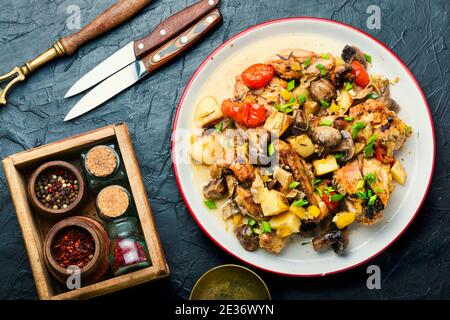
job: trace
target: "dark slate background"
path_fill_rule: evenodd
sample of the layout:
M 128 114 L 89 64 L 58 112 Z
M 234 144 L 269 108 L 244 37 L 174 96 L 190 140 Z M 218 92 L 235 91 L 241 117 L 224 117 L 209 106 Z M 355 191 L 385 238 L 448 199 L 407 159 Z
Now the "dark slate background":
M 268 0 L 264 1 L 222 0 L 221 8 L 224 15 L 224 23 L 217 31 L 183 57 L 110 101 L 102 107 L 69 123 L 62 122 L 65 115 L 78 98 L 62 99 L 65 93 L 74 81 L 106 57 L 133 39 L 143 36 L 163 19 L 191 4 L 194 0 L 154 0 L 139 16 L 105 36 L 86 45 L 71 58 L 61 59 L 39 70 L 24 83 L 15 88 L 8 98 L 9 104 L 0 108 L 0 157 L 110 124 L 125 121 L 129 126 L 138 159 L 172 274 L 170 278 L 114 294 L 107 298 L 117 298 L 143 295 L 156 299 L 174 299 L 187 298 L 194 283 L 206 270 L 223 263 L 240 263 L 212 243 L 201 231 L 190 216 L 179 194 L 172 169 L 170 150 L 171 127 L 178 101 L 188 80 L 204 58 L 215 48 L 238 32 L 259 23 L 276 18 L 305 15 L 327 18 L 350 24 L 367 32 L 384 42 L 405 62 L 416 76 L 426 95 L 434 118 L 438 150 L 434 179 L 428 196 L 419 215 L 402 237 L 386 251 L 369 263 L 379 265 L 382 272 L 382 290 L 367 290 L 367 264 L 341 274 L 315 279 L 291 279 L 256 271 L 266 280 L 274 299 L 415 299 L 450 298 L 450 206 L 450 179 L 448 142 L 450 135 L 448 100 L 450 67 L 448 1 L 328 1 Z M 60 37 L 72 32 L 66 28 L 67 6 L 75 4 L 81 8 L 81 23 L 85 24 L 114 2 L 86 0 L 2 0 L 0 14 L 0 71 L 5 72 L 40 53 Z M 37 299 L 36 291 L 3 170 L 0 168 L 0 299 Z M 372 4 L 380 5 L 382 21 L 381 30 L 368 30 L 366 26 L 367 7 Z

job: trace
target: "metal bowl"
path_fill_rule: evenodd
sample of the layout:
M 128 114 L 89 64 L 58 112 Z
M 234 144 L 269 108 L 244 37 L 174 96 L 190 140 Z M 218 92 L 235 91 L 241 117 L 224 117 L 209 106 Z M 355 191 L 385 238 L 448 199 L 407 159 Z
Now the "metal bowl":
M 265 283 L 256 273 L 249 269 L 238 265 L 229 264 L 215 267 L 208 271 L 200 277 L 193 288 L 189 298 L 191 300 L 271 300 L 271 295 Z

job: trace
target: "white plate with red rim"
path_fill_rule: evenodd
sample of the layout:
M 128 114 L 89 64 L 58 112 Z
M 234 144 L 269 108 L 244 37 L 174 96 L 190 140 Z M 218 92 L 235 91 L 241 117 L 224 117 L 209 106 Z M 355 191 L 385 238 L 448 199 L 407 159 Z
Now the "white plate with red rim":
M 399 58 L 380 42 L 369 35 L 353 27 L 334 21 L 316 18 L 299 17 L 275 20 L 264 23 L 243 31 L 231 38 L 211 53 L 198 68 L 190 80 L 180 100 L 175 119 L 172 146 L 173 165 L 178 185 L 183 198 L 192 216 L 204 232 L 221 248 L 244 262 L 264 270 L 282 275 L 310 277 L 326 275 L 344 271 L 364 263 L 373 258 L 390 246 L 406 229 L 415 217 L 426 196 L 434 169 L 435 153 L 435 143 L 433 123 L 428 105 L 422 91 L 413 75 Z M 235 76 L 239 74 L 249 65 L 263 61 L 271 55 L 284 48 L 300 48 L 314 51 L 318 53 L 329 52 L 337 56 L 346 44 L 355 45 L 372 56 L 372 64 L 368 69 L 369 74 L 380 74 L 392 80 L 399 79 L 398 83 L 391 87 L 391 96 L 402 106 L 398 116 L 413 128 L 413 133 L 402 149 L 395 154 L 407 171 L 408 177 L 405 186 L 396 185 L 381 223 L 368 227 L 352 224 L 350 234 L 350 243 L 344 256 L 338 256 L 331 250 L 319 253 L 314 251 L 311 244 L 301 245 L 309 239 L 296 240 L 286 246 L 280 255 L 274 255 L 260 249 L 254 252 L 248 252 L 241 246 L 236 238 L 226 227 L 219 214 L 213 214 L 204 204 L 200 188 L 204 182 L 189 160 L 185 143 L 192 126 L 195 107 L 200 100 L 206 96 L 211 95 L 219 101 L 232 96 Z

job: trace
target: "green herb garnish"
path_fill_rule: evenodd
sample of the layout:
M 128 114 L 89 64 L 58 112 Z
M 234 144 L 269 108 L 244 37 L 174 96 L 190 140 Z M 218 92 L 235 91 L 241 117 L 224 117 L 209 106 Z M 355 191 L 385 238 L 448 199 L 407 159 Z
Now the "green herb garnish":
M 311 64 L 311 58 L 307 58 L 304 62 L 304 66 L 307 67 Z
M 299 95 L 298 98 L 299 102 L 302 103 L 306 102 L 306 95 L 307 94 L 303 93 Z
M 344 196 L 340 194 L 334 194 L 330 196 L 329 195 L 329 200 L 334 202 L 338 202 L 344 198 Z
M 250 226 L 254 226 L 256 223 L 257 222 L 253 219 L 249 219 L 251 220 L 248 220 L 247 224 Z
M 353 83 L 351 82 L 346 82 L 345 89 L 347 91 L 351 90 L 353 87 Z
M 259 229 L 260 228 L 253 228 L 252 230 L 254 233 L 259 235 L 261 232 Z
M 309 203 L 308 201 L 303 199 L 300 199 L 293 202 L 294 207 L 295 206 L 298 207 L 302 207 L 308 204 Z
M 329 59 L 330 57 L 329 53 L 323 53 L 321 56 L 321 58 L 325 59 Z
M 271 156 L 275 153 L 275 148 L 273 142 L 271 142 L 268 147 L 268 155 Z
M 222 132 L 223 130 L 223 122 L 219 122 L 219 123 L 215 125 L 215 129 L 219 132 Z
M 364 186 L 364 180 L 359 180 L 356 186 L 356 189 L 359 190 L 363 188 Z
M 371 206 L 373 206 L 374 205 L 376 200 L 377 200 L 378 196 L 376 195 L 374 195 L 370 197 L 368 201 L 368 205 Z
M 327 103 L 327 101 L 322 99 L 321 102 L 322 107 L 324 108 L 328 108 L 330 105 L 328 101 Z
M 214 200 L 210 199 L 206 200 L 204 202 L 206 206 L 210 209 L 216 209 L 217 207 L 217 206 Z
M 312 183 L 314 186 L 318 184 L 324 180 L 321 179 L 314 179 L 312 182 Z
M 352 127 L 352 138 L 355 140 L 358 134 L 361 129 L 365 128 L 365 126 L 366 126 L 364 122 L 356 122 Z
M 335 159 L 338 160 L 342 159 L 344 156 L 344 154 L 340 153 L 338 153 L 334 155 Z
M 367 192 L 361 191 L 359 192 L 357 192 L 356 195 L 360 198 L 364 200 L 367 200 L 368 198 L 367 194 L 365 193 Z
M 372 63 L 372 59 L 371 55 L 368 54 L 364 54 L 365 59 L 368 63 Z
M 380 187 L 376 187 L 375 190 L 376 193 L 384 193 L 384 189 L 383 191 Z
M 376 99 L 380 96 L 379 95 L 373 92 L 371 93 L 366 96 L 366 98 L 371 99 Z
M 371 185 L 372 184 L 376 182 L 376 175 L 372 173 L 369 173 L 364 176 L 364 180 L 368 181 Z
M 322 64 L 318 63 L 316 66 L 316 69 L 317 67 L 320 71 L 322 76 L 326 76 L 326 72 L 324 66 Z
M 348 116 L 344 118 L 345 121 L 350 122 L 354 120 L 354 117 Z
M 374 143 L 376 139 L 376 137 L 377 136 L 373 135 L 369 138 L 368 144 L 364 147 L 364 153 L 365 157 L 372 157 L 374 152 Z
M 262 229 L 263 233 L 270 233 L 272 230 L 270 226 L 269 222 L 265 221 L 262 221 Z
M 294 181 L 290 183 L 289 188 L 292 189 L 296 188 L 300 183 L 296 181 Z
M 292 91 L 294 89 L 295 85 L 295 79 L 292 80 L 287 83 L 287 89 L 288 91 Z
M 331 126 L 333 123 L 333 121 L 329 119 L 323 119 L 320 123 L 321 126 Z

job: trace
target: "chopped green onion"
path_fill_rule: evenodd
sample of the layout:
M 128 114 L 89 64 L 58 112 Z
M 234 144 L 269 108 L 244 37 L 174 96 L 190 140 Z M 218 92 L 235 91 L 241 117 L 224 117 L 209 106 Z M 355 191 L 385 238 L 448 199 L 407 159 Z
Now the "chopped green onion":
M 368 63 L 372 63 L 372 59 L 371 55 L 368 54 L 364 54 L 365 59 Z
M 259 229 L 260 228 L 253 228 L 252 230 L 254 233 L 259 235 L 261 232 Z
M 252 226 L 256 224 L 256 221 L 253 219 L 249 219 L 251 220 L 248 220 L 247 224 L 250 226 Z
M 326 74 L 326 72 L 324 66 L 322 64 L 318 63 L 316 66 L 316 69 L 317 67 L 320 71 L 322 76 L 325 76 Z
M 374 195 L 370 197 L 368 201 L 368 205 L 371 206 L 373 206 L 374 205 L 376 200 L 377 200 L 378 196 L 376 195 Z
M 339 160 L 343 158 L 344 156 L 344 154 L 340 153 L 336 154 L 334 156 L 336 160 Z
M 292 189 L 296 188 L 300 183 L 296 181 L 294 181 L 290 183 L 289 188 Z
M 331 126 L 333 123 L 333 121 L 329 119 L 323 119 L 320 123 L 321 126 Z
M 275 153 L 275 148 L 273 142 L 271 142 L 268 147 L 268 155 L 271 156 Z
M 348 91 L 352 89 L 353 87 L 353 83 L 351 82 L 346 82 L 345 90 Z
M 334 202 L 338 202 L 344 198 L 344 196 L 340 194 L 334 194 L 330 196 L 329 199 L 329 200 Z
M 354 117 L 348 116 L 344 118 L 345 121 L 350 122 L 354 120 Z
M 291 108 L 296 102 L 294 97 L 293 99 L 295 100 L 284 104 L 278 105 L 280 104 L 275 104 L 274 107 L 276 109 L 280 112 L 284 113 L 288 113 L 293 111 L 293 109 Z
M 364 192 L 361 191 L 356 193 L 359 198 L 366 200 L 368 199 L 367 194 Z
M 223 122 L 219 122 L 219 123 L 215 125 L 215 129 L 219 132 L 222 132 L 223 130 Z
M 356 186 L 356 189 L 359 190 L 363 188 L 364 186 L 364 180 L 359 180 Z
M 370 188 L 367 192 L 367 196 L 370 197 L 372 197 L 373 193 L 371 189 Z
M 376 139 L 376 137 L 377 136 L 373 135 L 369 138 L 368 144 L 364 147 L 364 153 L 365 157 L 372 157 L 374 152 L 374 143 Z
M 295 206 L 298 207 L 302 207 L 308 204 L 309 203 L 308 201 L 303 199 L 300 199 L 293 202 L 294 207 Z
M 307 94 L 303 93 L 299 95 L 298 98 L 299 102 L 302 103 L 306 102 L 306 95 Z
M 352 138 L 354 139 L 356 138 L 358 134 L 361 129 L 365 128 L 366 124 L 363 122 L 356 122 L 352 127 Z
M 324 108 L 328 108 L 330 105 L 328 101 L 327 103 L 327 101 L 322 99 L 321 102 L 322 107 Z
M 383 191 L 380 187 L 376 187 L 378 188 L 375 188 L 375 192 L 378 193 L 384 193 L 384 189 Z
M 332 187 L 328 186 L 329 187 L 325 187 L 324 190 L 325 194 L 329 195 L 330 193 L 335 191 L 336 190 Z
M 325 59 L 329 59 L 330 57 L 329 53 L 323 53 L 321 56 L 321 58 Z
M 287 85 L 287 89 L 288 91 L 292 91 L 294 89 L 295 85 L 295 79 L 294 79 L 290 81 L 289 81 Z
M 217 207 L 217 206 L 214 200 L 210 199 L 206 200 L 204 202 L 206 206 L 210 209 L 216 209 Z
M 265 221 L 262 221 L 262 229 L 263 233 L 270 233 L 272 231 L 270 226 L 269 222 Z
M 313 185 L 316 185 L 323 181 L 322 179 L 315 179 L 312 181 Z
M 315 188 L 315 190 L 321 198 L 323 195 L 322 189 L 321 191 L 319 188 Z
M 373 92 L 371 93 L 366 96 L 366 98 L 371 99 L 376 99 L 380 96 L 379 95 Z
M 364 176 L 364 180 L 368 181 L 371 185 L 372 184 L 376 182 L 376 175 L 372 173 L 369 173 Z
M 311 64 L 311 58 L 307 58 L 304 62 L 304 66 L 307 67 Z

